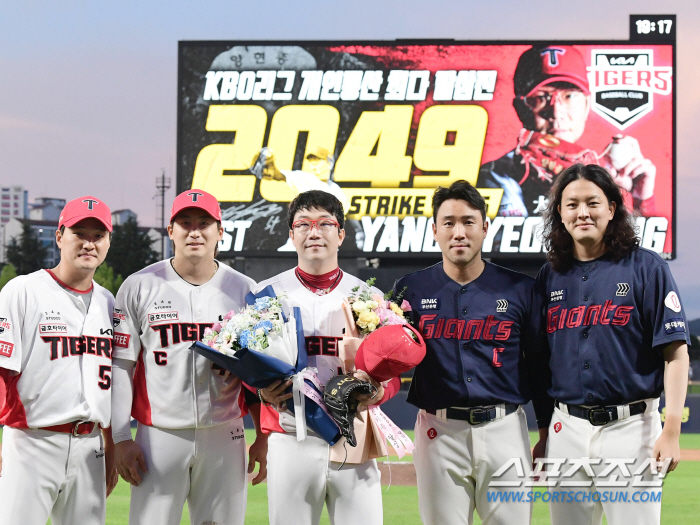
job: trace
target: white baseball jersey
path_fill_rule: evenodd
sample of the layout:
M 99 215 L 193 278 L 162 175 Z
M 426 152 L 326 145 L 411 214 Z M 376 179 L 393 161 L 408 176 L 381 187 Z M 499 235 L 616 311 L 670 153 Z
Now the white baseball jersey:
M 205 328 L 210 327 L 230 310 L 238 310 L 245 305 L 245 296 L 256 285 L 253 280 L 221 263 L 213 279 L 200 286 L 189 284 L 175 272 L 169 259 L 151 265 L 127 278 L 117 294 L 114 315 L 114 357 L 138 362 L 134 374 L 134 398 L 132 408 L 132 416 L 145 425 L 171 429 L 202 428 L 214 426 L 240 417 L 239 390 L 222 393 L 225 384 L 218 369 L 212 369 L 212 362 L 189 349 L 193 342 L 202 339 Z
M 110 292 L 93 282 L 90 306 L 86 313 L 85 302 L 78 296 L 67 291 L 47 269 L 14 278 L 0 291 L 0 370 L 6 381 L 6 403 L 0 416 L 0 423 L 16 428 L 43 428 L 81 420 L 95 422 L 105 427 L 109 426 L 111 415 L 112 312 L 114 300 Z
M 278 296 L 284 293 L 287 297 L 285 304 L 301 308 L 309 367 L 317 368 L 317 375 L 320 383 L 324 384 L 334 376 L 342 373 L 342 362 L 338 354 L 338 341 L 342 339 L 345 324 L 342 309 L 343 300 L 350 296 L 354 287 L 364 284 L 361 280 L 344 272 L 338 286 L 327 295 L 317 295 L 306 288 L 298 279 L 293 268 L 258 284 L 257 291 L 271 285 Z M 279 413 L 279 423 L 282 429 L 288 432 L 295 432 L 295 423 L 294 416 L 287 412 Z M 275 410 L 262 408 L 266 414 L 277 414 Z
M 361 523 L 365 525 L 381 525 L 383 518 L 380 475 L 375 459 L 359 464 L 346 464 L 339 470 L 340 464 L 331 461 L 329 444 L 314 434 L 309 434 L 305 440 L 298 442 L 294 436 L 283 432 L 295 433 L 295 419 L 289 412 L 278 413 L 270 407 L 261 406 L 261 421 L 264 432 L 273 431 L 268 443 L 268 499 L 270 524 L 283 525 L 289 522 L 289 517 L 294 515 L 294 522 L 308 524 L 318 523 L 325 502 L 332 524 L 347 525 Z M 335 290 L 325 295 L 317 295 L 306 288 L 291 269 L 259 284 L 258 291 L 271 284 L 277 296 L 284 293 L 287 297 L 285 306 L 299 307 L 301 311 L 309 366 L 317 368 L 319 383 L 324 384 L 332 377 L 342 373 L 342 362 L 338 354 L 338 341 L 342 339 L 345 323 L 342 308 L 343 300 L 352 293 L 352 288 L 364 284 L 357 278 L 345 272 Z

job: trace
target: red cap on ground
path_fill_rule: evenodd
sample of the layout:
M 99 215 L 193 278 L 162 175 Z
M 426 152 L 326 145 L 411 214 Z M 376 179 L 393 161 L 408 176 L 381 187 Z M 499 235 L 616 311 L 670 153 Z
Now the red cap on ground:
M 108 206 L 103 202 L 91 196 L 85 196 L 69 201 L 65 206 L 60 215 L 58 226 L 59 230 L 62 226 L 71 227 L 80 221 L 89 218 L 94 218 L 100 221 L 110 233 L 112 230 L 112 221 L 111 212 Z
M 174 199 L 170 220 L 172 221 L 178 213 L 187 208 L 197 208 L 205 211 L 217 221 L 222 221 L 221 210 L 217 199 L 212 195 L 202 190 L 196 189 L 191 189 L 181 193 Z
M 355 359 L 355 368 L 366 371 L 376 381 L 384 381 L 397 377 L 402 373 L 412 369 L 424 359 L 426 352 L 426 346 L 418 331 L 409 325 L 391 325 L 381 327 L 367 336 L 358 349 Z M 417 341 L 412 337 L 411 332 L 416 335 Z

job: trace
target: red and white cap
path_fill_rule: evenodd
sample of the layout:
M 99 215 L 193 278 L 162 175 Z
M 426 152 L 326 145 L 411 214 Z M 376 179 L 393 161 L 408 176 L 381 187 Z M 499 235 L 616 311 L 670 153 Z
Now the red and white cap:
M 408 324 L 383 326 L 366 336 L 360 345 L 355 357 L 355 369 L 366 371 L 372 378 L 379 382 L 389 380 L 403 373 L 412 369 L 422 361 L 426 354 L 426 345 L 419 332 Z M 411 334 L 415 334 L 415 339 Z
M 112 221 L 111 212 L 108 206 L 102 201 L 91 196 L 85 196 L 69 201 L 64 207 L 59 218 L 58 229 L 64 226 L 71 227 L 82 220 L 89 218 L 94 218 L 101 222 L 109 232 L 112 232 Z
M 580 52 L 574 46 L 558 45 L 551 45 L 542 47 L 533 47 L 521 55 L 515 70 L 513 79 L 516 96 L 528 96 L 537 89 L 545 85 L 555 82 L 566 82 L 574 85 L 581 89 L 585 94 L 590 94 L 586 65 Z
M 222 220 L 221 210 L 217 199 L 212 195 L 202 190 L 196 189 L 191 189 L 183 192 L 176 197 L 173 203 L 170 220 L 172 221 L 182 210 L 189 208 L 197 208 L 206 212 L 218 221 Z

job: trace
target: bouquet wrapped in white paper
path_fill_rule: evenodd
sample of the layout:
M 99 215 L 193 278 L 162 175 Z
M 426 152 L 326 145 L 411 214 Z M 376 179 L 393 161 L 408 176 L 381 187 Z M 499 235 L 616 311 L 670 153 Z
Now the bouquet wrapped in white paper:
M 248 305 L 239 312 L 229 311 L 224 317 L 222 322 L 216 324 L 204 331 L 203 343 L 229 356 L 233 356 L 241 349 L 253 350 L 276 358 L 293 366 L 297 363 L 297 338 L 294 319 L 285 320 L 282 310 L 282 302 L 284 296 L 274 297 L 267 296 L 256 299 L 254 304 Z

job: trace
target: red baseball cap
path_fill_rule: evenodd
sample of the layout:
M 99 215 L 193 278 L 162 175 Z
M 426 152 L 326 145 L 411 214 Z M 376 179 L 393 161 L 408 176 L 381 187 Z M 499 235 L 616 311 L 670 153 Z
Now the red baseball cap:
M 426 345 L 419 333 L 411 325 L 390 325 L 379 328 L 367 336 L 360 345 L 355 357 L 355 369 L 366 371 L 376 381 L 384 381 L 397 377 L 402 373 L 410 370 L 419 364 L 426 355 Z M 416 335 L 417 341 L 412 337 L 411 332 Z
M 60 215 L 58 226 L 59 230 L 62 226 L 71 227 L 80 221 L 89 218 L 94 218 L 101 222 L 109 232 L 112 232 L 112 221 L 111 212 L 108 206 L 102 201 L 91 196 L 85 196 L 69 201 L 65 206 Z
M 533 47 L 521 55 L 514 73 L 514 88 L 516 96 L 527 96 L 540 87 L 553 82 L 568 82 L 583 90 L 585 94 L 590 94 L 586 65 L 580 52 L 572 46 L 555 45 L 540 47 Z
M 172 221 L 178 213 L 187 208 L 197 208 L 205 211 L 217 221 L 222 221 L 221 211 L 218 200 L 212 195 L 202 190 L 196 189 L 191 189 L 183 192 L 176 197 L 173 203 L 170 220 Z

